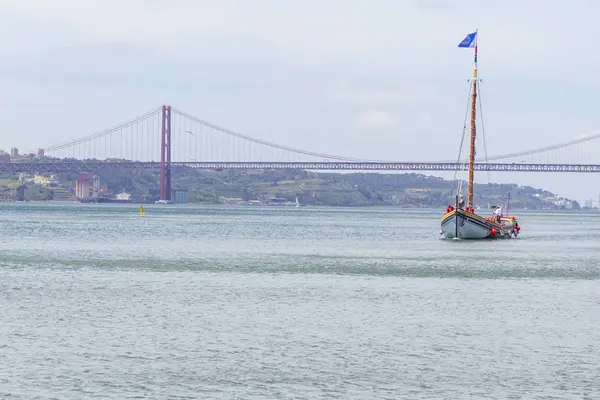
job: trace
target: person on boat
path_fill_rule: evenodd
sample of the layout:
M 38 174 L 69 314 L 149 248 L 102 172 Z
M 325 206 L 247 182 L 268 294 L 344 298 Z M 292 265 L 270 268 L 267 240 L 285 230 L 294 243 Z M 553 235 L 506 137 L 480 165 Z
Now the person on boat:
M 463 195 L 459 195 L 459 197 L 458 208 L 463 209 L 464 209 L 465 202 L 463 197 L 461 196 Z
M 498 206 L 500 207 L 496 207 L 493 212 L 493 216 L 495 217 L 496 222 L 500 223 L 501 221 L 502 206 Z

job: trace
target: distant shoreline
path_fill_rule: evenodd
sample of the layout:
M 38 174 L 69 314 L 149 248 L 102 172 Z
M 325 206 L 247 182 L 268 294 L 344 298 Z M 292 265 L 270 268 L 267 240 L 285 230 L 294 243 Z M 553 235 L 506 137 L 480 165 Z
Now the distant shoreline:
M 153 202 L 139 203 L 135 202 L 129 203 L 90 203 L 80 202 L 76 200 L 71 201 L 67 200 L 40 200 L 18 201 L 11 200 L 9 201 L 0 201 L 0 204 L 63 204 L 102 207 L 118 207 L 123 208 L 127 207 L 136 208 L 139 204 L 160 206 L 162 208 L 194 206 L 228 207 L 259 208 L 289 209 L 296 208 L 303 209 L 326 208 L 361 209 L 375 209 L 379 208 L 384 209 L 423 210 L 438 210 L 443 213 L 443 207 L 433 206 L 415 206 L 411 204 L 399 205 L 327 205 L 323 204 L 315 205 L 311 204 L 298 207 L 291 205 L 250 204 L 234 204 L 191 202 L 187 203 L 165 204 L 156 204 Z M 548 208 L 542 209 L 533 209 L 527 208 L 511 207 L 510 211 L 542 212 L 593 213 L 598 213 L 600 210 L 583 208 L 579 209 L 564 209 L 559 208 L 553 209 Z M 482 214 L 491 213 L 491 209 L 480 208 L 482 209 L 476 210 L 476 214 Z
M 177 172 L 172 178 L 172 198 L 179 203 L 202 204 L 218 204 L 279 207 L 314 206 L 341 207 L 349 208 L 388 207 L 403 209 L 433 209 L 444 210 L 453 201 L 450 195 L 456 188 L 456 182 L 422 174 L 338 173 L 320 173 L 297 170 L 266 170 L 261 172 L 237 170 L 212 171 L 186 170 Z M 88 172 L 94 182 L 87 182 L 85 186 L 88 193 L 75 193 L 79 176 L 74 173 L 58 173 L 47 178 L 58 183 L 58 187 L 35 183 L 39 176 L 0 174 L 0 197 L 7 201 L 17 200 L 68 203 L 77 202 L 76 196 L 94 198 L 113 198 L 118 194 L 125 194 L 135 204 L 153 204 L 159 197 L 159 176 L 157 171 L 100 170 Z M 476 194 L 473 205 L 480 206 L 483 214 L 487 213 L 487 206 L 506 204 L 507 196 L 511 192 L 510 209 L 519 210 L 549 209 L 554 210 L 578 209 L 582 206 L 577 202 L 542 189 L 514 184 L 490 184 L 475 184 Z

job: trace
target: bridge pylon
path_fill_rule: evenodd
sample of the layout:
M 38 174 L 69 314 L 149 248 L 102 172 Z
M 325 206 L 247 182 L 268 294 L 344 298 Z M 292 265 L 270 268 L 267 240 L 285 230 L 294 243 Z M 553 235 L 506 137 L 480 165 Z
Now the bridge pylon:
M 161 119 L 162 118 L 161 141 L 161 152 L 160 175 L 160 180 L 159 184 L 160 188 L 160 200 L 171 200 L 171 125 L 171 106 L 162 105 Z

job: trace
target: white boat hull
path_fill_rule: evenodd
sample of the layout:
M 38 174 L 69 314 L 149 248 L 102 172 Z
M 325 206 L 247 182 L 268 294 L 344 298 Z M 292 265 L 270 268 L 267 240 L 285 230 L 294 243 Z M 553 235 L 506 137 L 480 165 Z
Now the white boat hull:
M 472 239 L 501 238 L 507 238 L 516 237 L 518 233 L 516 226 L 516 222 L 493 223 L 475 214 L 467 212 L 463 210 L 454 210 L 448 213 L 442 218 L 441 229 L 441 235 L 446 238 Z

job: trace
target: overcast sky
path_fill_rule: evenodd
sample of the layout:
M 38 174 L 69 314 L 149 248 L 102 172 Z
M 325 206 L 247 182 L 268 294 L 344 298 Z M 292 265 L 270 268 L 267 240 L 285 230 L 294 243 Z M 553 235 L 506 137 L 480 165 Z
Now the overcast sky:
M 600 35 L 600 2 L 589 0 L 482 0 L 478 2 L 451 0 L 309 0 L 297 1 L 267 0 L 0 0 L 0 75 L 2 132 L 0 136 L 0 150 L 15 146 L 28 151 L 89 134 L 165 104 L 250 136 L 309 150 L 358 158 L 397 160 L 455 159 L 460 139 L 472 67 L 472 50 L 456 48 L 465 35 L 479 28 L 479 54 L 483 109 L 488 153 L 499 154 L 566 141 L 600 129 L 597 101 L 600 85 L 600 53 L 595 42 Z M 491 180 L 543 187 L 580 200 L 598 195 L 600 175 L 494 174 Z

